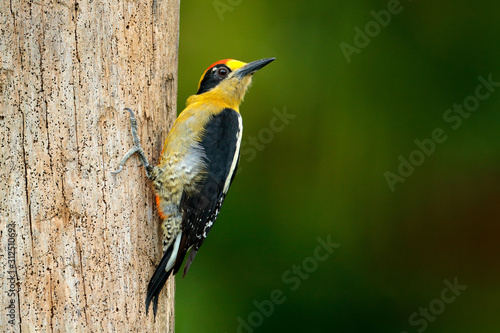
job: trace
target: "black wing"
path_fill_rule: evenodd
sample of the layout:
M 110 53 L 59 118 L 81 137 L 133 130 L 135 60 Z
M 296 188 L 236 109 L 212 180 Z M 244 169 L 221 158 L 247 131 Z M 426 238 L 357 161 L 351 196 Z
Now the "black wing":
M 205 134 L 200 144 L 206 156 L 206 176 L 199 183 L 200 192 L 191 196 L 184 192 L 181 202 L 181 208 L 183 212 L 183 233 L 177 258 L 174 268 L 174 275 L 178 271 L 187 252 L 191 249 L 190 255 L 186 262 L 184 276 L 188 271 L 197 251 L 204 241 L 212 227 L 219 213 L 227 191 L 226 184 L 230 185 L 237 168 L 242 131 L 241 116 L 234 110 L 227 108 L 212 118 L 207 125 L 204 132 Z

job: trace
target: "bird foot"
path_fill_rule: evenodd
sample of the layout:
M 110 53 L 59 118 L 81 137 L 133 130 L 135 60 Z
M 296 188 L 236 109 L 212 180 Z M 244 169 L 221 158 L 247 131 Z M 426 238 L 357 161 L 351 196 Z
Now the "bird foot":
M 116 174 L 120 173 L 123 169 L 123 167 L 126 162 L 132 155 L 137 154 L 141 162 L 141 164 L 145 167 L 148 178 L 150 172 L 152 168 L 147 159 L 141 146 L 138 134 L 137 127 L 137 121 L 133 112 L 130 108 L 125 108 L 124 110 L 128 111 L 130 114 L 131 133 L 133 137 L 134 147 L 127 152 L 120 162 L 117 170 L 111 172 L 112 174 Z

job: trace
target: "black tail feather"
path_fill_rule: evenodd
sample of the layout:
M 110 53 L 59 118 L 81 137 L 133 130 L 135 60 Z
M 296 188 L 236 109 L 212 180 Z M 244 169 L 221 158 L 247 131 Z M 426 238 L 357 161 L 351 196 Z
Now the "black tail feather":
M 197 249 L 196 248 L 192 248 L 194 249 L 191 249 L 190 254 L 187 260 L 186 261 L 184 268 L 183 278 L 184 278 L 188 271 L 197 253 Z
M 149 307 L 151 302 L 153 302 L 153 308 L 154 316 L 156 319 L 156 315 L 158 306 L 158 298 L 161 291 L 172 271 L 171 268 L 167 273 L 166 268 L 167 264 L 172 254 L 173 247 L 171 245 L 164 254 L 149 283 L 147 292 L 146 301 L 146 316 L 148 313 Z

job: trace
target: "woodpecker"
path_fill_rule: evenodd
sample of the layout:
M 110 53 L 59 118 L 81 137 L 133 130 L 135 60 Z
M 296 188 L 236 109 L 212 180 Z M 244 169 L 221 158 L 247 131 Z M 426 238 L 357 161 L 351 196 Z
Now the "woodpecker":
M 179 270 L 188 251 L 189 255 L 184 266 L 184 277 L 189 269 L 200 247 L 204 242 L 218 215 L 229 188 L 234 178 L 238 166 L 243 126 L 239 108 L 254 73 L 276 59 L 268 58 L 247 63 L 232 59 L 221 60 L 211 65 L 203 74 L 199 82 L 197 94 L 188 98 L 186 107 L 177 118 L 166 138 L 158 166 L 152 166 L 148 161 L 141 146 L 137 132 L 137 122 L 132 110 L 126 109 L 130 114 L 131 131 L 135 146 L 124 157 L 115 173 L 121 172 L 124 164 L 133 154 L 137 154 L 154 188 L 159 215 L 162 220 L 163 238 L 163 256 L 149 283 L 146 298 L 146 315 L 152 301 L 154 314 L 156 318 L 159 294 L 171 273 L 176 274 Z

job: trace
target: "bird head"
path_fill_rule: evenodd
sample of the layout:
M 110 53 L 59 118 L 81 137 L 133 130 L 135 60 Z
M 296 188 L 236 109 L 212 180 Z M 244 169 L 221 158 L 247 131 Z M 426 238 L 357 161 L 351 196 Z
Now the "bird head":
M 246 63 L 232 59 L 227 59 L 221 60 L 211 65 L 203 74 L 199 82 L 197 94 L 189 98 L 192 99 L 197 99 L 197 97 L 202 95 L 211 98 L 221 99 L 228 104 L 239 106 L 244 96 L 247 89 L 251 82 L 252 76 L 255 72 L 276 59 L 274 58 L 268 58 Z M 190 104 L 190 99 L 187 103 Z

